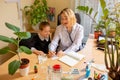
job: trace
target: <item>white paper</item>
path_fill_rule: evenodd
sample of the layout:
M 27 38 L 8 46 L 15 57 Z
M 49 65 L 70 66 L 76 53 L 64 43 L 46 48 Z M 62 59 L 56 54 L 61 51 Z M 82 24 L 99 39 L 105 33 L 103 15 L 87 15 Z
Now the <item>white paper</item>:
M 73 52 L 68 52 L 68 54 L 67 55 L 80 61 L 82 59 L 85 57 L 83 54 L 79 54 L 75 52 L 71 51 Z
M 75 53 L 77 52 L 69 51 L 71 52 L 66 52 L 66 55 L 60 58 L 59 60 L 70 66 L 74 66 L 76 64 L 82 59 L 85 57 L 83 54 Z
M 59 60 L 70 66 L 73 66 L 79 62 L 77 60 L 70 57 L 66 55 L 61 58 Z

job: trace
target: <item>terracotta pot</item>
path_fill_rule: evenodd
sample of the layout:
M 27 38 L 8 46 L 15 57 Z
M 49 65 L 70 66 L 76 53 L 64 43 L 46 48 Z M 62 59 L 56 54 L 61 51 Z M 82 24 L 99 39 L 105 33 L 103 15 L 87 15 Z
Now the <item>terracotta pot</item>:
M 109 74 L 108 79 L 109 80 L 120 80 L 120 73 L 115 71 L 111 71 L 107 74 Z
M 21 60 L 22 62 L 19 69 L 20 71 L 20 75 L 23 76 L 27 76 L 29 72 L 29 63 L 30 61 L 26 58 L 22 58 Z
M 94 38 L 97 39 L 98 39 L 99 36 L 103 34 L 102 33 L 101 31 L 94 31 Z

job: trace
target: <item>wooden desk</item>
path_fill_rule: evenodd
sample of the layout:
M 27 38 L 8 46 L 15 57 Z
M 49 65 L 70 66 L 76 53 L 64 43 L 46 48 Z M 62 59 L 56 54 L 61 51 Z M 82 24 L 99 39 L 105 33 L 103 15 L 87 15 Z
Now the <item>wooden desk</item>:
M 72 68 L 68 66 L 63 63 L 59 62 L 61 61 L 49 59 L 43 63 L 41 64 L 35 64 L 38 62 L 37 57 L 35 54 L 30 55 L 22 54 L 20 55 L 25 58 L 25 57 L 30 59 L 30 70 L 29 75 L 24 77 L 20 76 L 19 71 L 19 70 L 12 76 L 8 74 L 8 63 L 18 58 L 17 57 L 17 56 L 12 57 L 11 59 L 4 63 L 5 64 L 0 65 L 0 80 L 31 80 L 34 76 L 35 78 L 36 74 L 34 74 L 34 65 L 37 65 L 38 67 L 38 74 L 37 74 L 39 79 L 34 79 L 37 80 L 46 80 L 45 71 L 47 67 L 47 65 L 51 65 L 51 66 L 58 63 L 58 64 L 62 65 L 63 72 L 64 71 L 68 71 Z M 86 56 L 85 59 L 81 60 L 79 63 L 74 66 L 74 68 L 79 68 L 81 70 L 85 69 L 86 64 L 83 63 L 86 61 L 91 61 L 89 60 L 94 59 L 95 61 L 95 63 L 100 64 L 104 64 L 104 55 L 103 51 L 97 50 L 96 51 L 95 42 L 93 39 L 88 39 L 87 43 L 84 49 L 79 52 L 80 53 L 85 55 Z M 80 71 L 80 74 L 76 76 L 73 76 L 76 78 L 73 80 L 78 80 L 78 78 L 83 77 L 85 73 L 83 70 L 81 73 Z M 93 76 L 94 70 L 98 71 L 96 72 L 101 72 L 93 68 L 91 68 L 91 75 L 89 76 Z

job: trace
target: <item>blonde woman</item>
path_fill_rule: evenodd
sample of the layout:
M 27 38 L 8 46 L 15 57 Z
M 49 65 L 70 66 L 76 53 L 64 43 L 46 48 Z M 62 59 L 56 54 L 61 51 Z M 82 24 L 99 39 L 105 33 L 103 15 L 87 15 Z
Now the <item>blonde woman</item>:
M 55 55 L 59 56 L 63 54 L 67 54 L 67 52 L 72 51 L 77 51 L 79 50 L 81 45 L 82 45 L 82 40 L 84 35 L 83 32 L 84 31 L 82 26 L 76 22 L 76 18 L 74 12 L 70 9 L 66 8 L 61 11 L 60 16 L 61 23 L 56 29 L 55 34 L 51 43 L 49 46 L 49 56 L 51 57 Z

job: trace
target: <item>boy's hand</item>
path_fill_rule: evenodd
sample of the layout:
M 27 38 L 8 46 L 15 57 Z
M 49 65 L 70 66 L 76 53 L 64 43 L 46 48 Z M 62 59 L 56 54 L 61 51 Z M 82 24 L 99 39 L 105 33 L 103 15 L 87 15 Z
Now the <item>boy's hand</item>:
M 38 55 L 44 55 L 44 52 L 43 51 L 35 50 L 32 52 Z
M 55 56 L 56 52 L 50 51 L 49 50 L 48 55 L 49 58 Z

